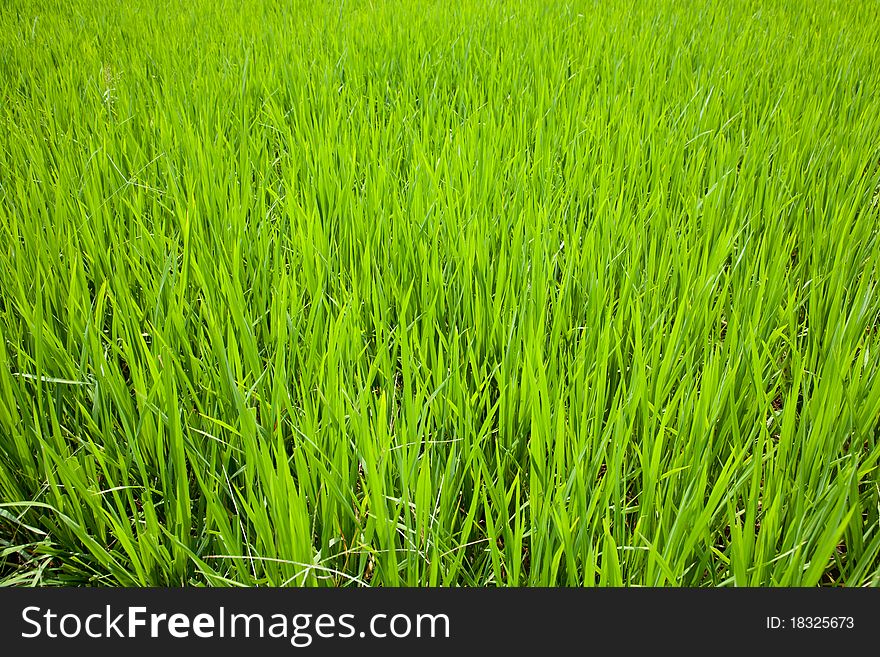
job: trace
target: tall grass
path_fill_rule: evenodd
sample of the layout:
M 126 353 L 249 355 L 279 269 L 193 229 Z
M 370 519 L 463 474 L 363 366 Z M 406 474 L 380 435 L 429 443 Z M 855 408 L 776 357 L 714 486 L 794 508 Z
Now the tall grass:
M 877 585 L 880 581 L 880 66 L 880 4 L 874 0 L 627 1 L 275 2 L 105 0 L 39 3 L 11 0 L 0 9 L 0 392 L 0 581 L 20 585 Z

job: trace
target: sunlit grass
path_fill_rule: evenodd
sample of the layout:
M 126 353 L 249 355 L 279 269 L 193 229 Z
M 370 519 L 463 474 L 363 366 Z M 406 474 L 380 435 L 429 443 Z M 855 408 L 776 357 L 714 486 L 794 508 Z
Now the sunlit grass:
M 0 10 L 0 580 L 7 584 L 183 585 L 875 585 L 880 583 L 880 275 L 880 6 L 875 0 L 417 2 L 11 1 Z

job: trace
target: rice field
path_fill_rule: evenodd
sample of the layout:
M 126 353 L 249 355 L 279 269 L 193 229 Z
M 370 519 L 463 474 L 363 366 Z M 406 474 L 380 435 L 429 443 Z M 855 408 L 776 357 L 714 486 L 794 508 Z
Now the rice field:
M 880 579 L 880 8 L 878 0 L 437 1 L 5 0 L 0 18 L 0 584 L 23 586 L 877 586 Z

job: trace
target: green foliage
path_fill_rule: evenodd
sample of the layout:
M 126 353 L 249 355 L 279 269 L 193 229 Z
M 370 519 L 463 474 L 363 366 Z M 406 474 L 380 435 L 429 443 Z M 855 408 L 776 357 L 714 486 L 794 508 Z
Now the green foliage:
M 7 584 L 178 585 L 877 585 L 880 581 L 880 96 L 880 6 L 875 0 L 437 1 L 348 0 L 336 3 L 108 0 L 37 3 L 13 0 L 0 9 L 0 460 L 0 580 Z

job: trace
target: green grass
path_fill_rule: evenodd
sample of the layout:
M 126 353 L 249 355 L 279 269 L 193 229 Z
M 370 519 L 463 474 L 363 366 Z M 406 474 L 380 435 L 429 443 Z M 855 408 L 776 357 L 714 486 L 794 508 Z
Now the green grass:
M 0 568 L 0 583 L 20 585 L 806 585 L 879 585 L 880 579 L 880 5 L 877 0 L 445 1 L 248 2 L 164 0 L 5 1 L 0 9 Z

